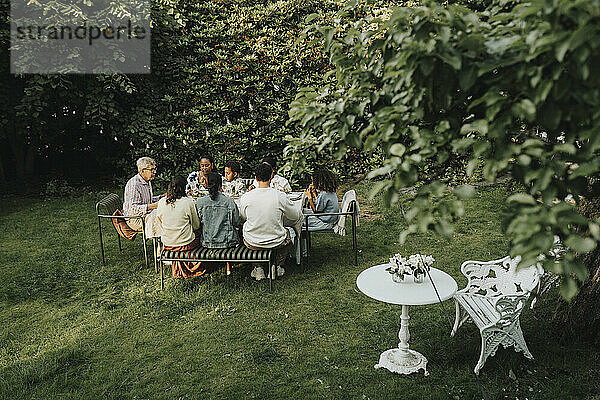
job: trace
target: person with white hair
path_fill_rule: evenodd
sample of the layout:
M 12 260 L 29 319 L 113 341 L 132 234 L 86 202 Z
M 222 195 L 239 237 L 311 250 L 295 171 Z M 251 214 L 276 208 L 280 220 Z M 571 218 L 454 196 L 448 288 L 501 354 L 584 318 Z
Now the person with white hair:
M 138 173 L 129 180 L 125 187 L 124 195 L 123 214 L 126 216 L 144 216 L 145 220 L 146 226 L 150 226 L 150 214 L 158 207 L 158 200 L 163 196 L 154 196 L 153 193 L 151 182 L 156 176 L 156 161 L 149 157 L 141 157 L 136 162 Z M 142 224 L 140 218 L 131 218 L 126 221 L 129 227 L 136 231 L 142 231 Z

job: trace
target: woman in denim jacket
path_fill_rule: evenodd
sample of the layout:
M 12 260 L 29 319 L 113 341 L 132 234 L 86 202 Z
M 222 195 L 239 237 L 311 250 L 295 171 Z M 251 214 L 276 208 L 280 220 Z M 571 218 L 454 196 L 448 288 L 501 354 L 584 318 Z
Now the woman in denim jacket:
M 198 199 L 196 205 L 202 226 L 201 243 L 203 247 L 212 248 L 221 248 L 236 247 L 239 243 L 239 233 L 240 217 L 238 208 L 233 199 L 224 195 L 221 193 L 222 183 L 222 179 L 220 175 L 216 173 L 209 173 L 207 177 L 207 187 L 210 194 Z

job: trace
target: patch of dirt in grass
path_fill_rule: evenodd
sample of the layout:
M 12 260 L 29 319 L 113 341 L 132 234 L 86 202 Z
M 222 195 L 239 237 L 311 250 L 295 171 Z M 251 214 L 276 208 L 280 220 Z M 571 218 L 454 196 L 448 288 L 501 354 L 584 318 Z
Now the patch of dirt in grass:
M 381 214 L 377 213 L 372 206 L 368 205 L 364 205 L 364 206 L 360 205 L 360 219 L 365 221 L 369 221 L 376 220 L 380 218 L 381 218 Z M 361 205 L 360 200 L 359 199 L 359 203 Z

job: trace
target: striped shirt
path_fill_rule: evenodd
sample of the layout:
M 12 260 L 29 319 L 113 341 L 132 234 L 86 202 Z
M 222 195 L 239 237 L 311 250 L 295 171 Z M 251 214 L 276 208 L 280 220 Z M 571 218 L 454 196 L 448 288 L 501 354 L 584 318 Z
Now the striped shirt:
M 129 180 L 126 185 L 124 194 L 123 215 L 143 215 L 148 213 L 148 205 L 156 201 L 161 197 L 153 195 L 151 182 L 145 180 L 138 174 L 137 174 Z

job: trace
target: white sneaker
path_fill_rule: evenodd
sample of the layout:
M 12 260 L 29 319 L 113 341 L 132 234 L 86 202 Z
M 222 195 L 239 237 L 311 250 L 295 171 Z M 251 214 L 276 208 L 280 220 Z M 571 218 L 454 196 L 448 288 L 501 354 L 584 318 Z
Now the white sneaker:
M 251 273 L 251 277 L 256 279 L 257 280 L 261 280 L 266 278 L 262 267 L 255 267 Z
M 275 269 L 277 272 L 277 276 L 283 276 L 285 272 L 285 270 L 283 267 L 279 266 L 271 266 L 271 272 L 274 273 L 275 273 Z M 270 275 L 266 276 L 269 277 L 270 277 Z

